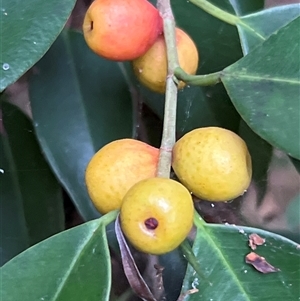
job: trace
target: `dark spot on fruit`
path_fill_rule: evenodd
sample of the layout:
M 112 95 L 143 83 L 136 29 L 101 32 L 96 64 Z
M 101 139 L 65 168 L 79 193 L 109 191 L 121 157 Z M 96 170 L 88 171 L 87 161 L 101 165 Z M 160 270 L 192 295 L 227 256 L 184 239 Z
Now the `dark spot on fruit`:
M 154 230 L 158 227 L 158 223 L 157 219 L 151 217 L 151 218 L 146 219 L 144 223 L 145 225 L 148 230 Z
M 91 21 L 90 28 L 90 30 L 93 30 L 93 21 Z

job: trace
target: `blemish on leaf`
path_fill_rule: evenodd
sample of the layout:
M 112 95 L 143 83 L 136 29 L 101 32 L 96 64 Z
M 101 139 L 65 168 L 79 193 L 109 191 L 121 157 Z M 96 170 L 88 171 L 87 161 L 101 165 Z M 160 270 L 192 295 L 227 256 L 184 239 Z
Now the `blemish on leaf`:
M 6 71 L 10 69 L 10 65 L 8 63 L 4 63 L 2 66 L 2 68 L 5 72 Z
M 246 254 L 245 262 L 252 265 L 256 270 L 264 274 L 281 271 L 279 270 L 281 269 L 276 268 L 266 261 L 266 259 L 253 252 L 252 252 L 247 255 Z
M 249 235 L 249 247 L 253 250 L 255 250 L 257 246 L 263 245 L 265 243 L 265 239 L 259 236 L 258 234 L 254 233 Z

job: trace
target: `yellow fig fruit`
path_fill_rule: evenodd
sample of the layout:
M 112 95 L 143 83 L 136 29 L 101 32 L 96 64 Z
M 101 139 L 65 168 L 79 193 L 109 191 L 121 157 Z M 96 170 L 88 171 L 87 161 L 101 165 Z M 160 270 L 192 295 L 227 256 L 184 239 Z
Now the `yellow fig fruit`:
M 172 166 L 178 178 L 193 194 L 202 199 L 212 201 L 229 201 L 241 195 L 246 191 L 250 184 L 252 173 L 251 157 L 244 141 L 238 135 L 231 131 L 223 128 L 215 127 L 197 128 L 186 134 L 176 142 L 173 151 Z
M 161 35 L 146 53 L 133 61 L 133 70 L 138 80 L 145 86 L 154 92 L 165 93 L 166 88 L 167 66 L 167 60 L 166 47 L 163 34 Z M 198 51 L 196 46 L 193 41 L 183 30 L 176 28 L 176 41 L 179 64 L 186 73 L 194 75 L 196 73 L 199 61 Z M 181 80 L 177 88 L 181 89 L 186 85 Z
M 163 254 L 171 251 L 178 247 L 187 236 L 191 229 L 193 224 L 193 216 L 194 210 L 192 198 L 190 193 L 183 185 L 176 181 L 164 178 L 151 178 L 139 182 L 129 189 L 124 198 L 120 211 L 120 217 L 121 227 L 126 237 L 136 249 L 146 253 L 155 254 Z
M 103 214 L 121 207 L 122 200 L 127 191 L 136 183 L 144 179 L 155 177 L 159 154 L 159 150 L 143 142 L 133 139 L 121 139 L 112 142 L 106 145 L 102 148 L 93 156 L 88 165 L 86 170 L 85 177 L 86 184 L 89 195 L 93 203 L 98 211 Z

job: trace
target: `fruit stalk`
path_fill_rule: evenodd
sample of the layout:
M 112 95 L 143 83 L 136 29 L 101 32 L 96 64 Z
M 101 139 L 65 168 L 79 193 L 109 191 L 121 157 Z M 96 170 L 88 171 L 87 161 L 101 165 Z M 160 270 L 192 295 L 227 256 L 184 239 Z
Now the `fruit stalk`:
M 167 52 L 168 74 L 166 82 L 166 89 L 165 100 L 164 117 L 163 130 L 157 173 L 157 177 L 162 177 L 169 178 L 171 168 L 172 150 L 176 140 L 175 134 L 177 101 L 177 86 L 174 80 L 174 70 L 179 66 L 176 43 L 175 28 L 175 22 L 170 3 L 170 0 L 157 0 L 157 7 L 163 20 L 164 37 L 166 45 Z
M 101 217 L 101 220 L 104 227 L 108 226 L 111 223 L 116 219 L 119 213 L 119 210 L 113 210 L 106 214 Z

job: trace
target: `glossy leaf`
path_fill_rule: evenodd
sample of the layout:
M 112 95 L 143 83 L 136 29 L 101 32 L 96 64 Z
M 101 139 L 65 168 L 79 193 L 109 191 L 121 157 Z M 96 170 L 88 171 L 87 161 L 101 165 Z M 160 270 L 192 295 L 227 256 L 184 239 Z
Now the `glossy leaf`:
M 270 35 L 300 15 L 300 4 L 295 4 L 293 5 L 287 5 L 268 9 L 252 14 L 241 17 L 241 25 L 238 25 L 242 48 L 245 55 L 267 39 Z M 242 121 L 239 133 L 246 142 L 250 150 L 253 166 L 253 177 L 257 184 L 259 182 L 259 191 L 260 197 L 263 197 L 266 187 L 267 181 L 266 181 L 269 162 L 272 154 L 272 148 L 268 143 L 257 135 Z
M 102 219 L 97 219 L 54 236 L 38 244 L 22 253 L 3 266 L 0 271 L 2 280 L 1 285 L 1 297 L 7 301 L 14 301 L 22 299 L 24 301 L 40 300 L 65 301 L 69 300 L 78 301 L 86 300 L 93 301 L 104 301 L 109 300 L 110 289 L 111 285 L 111 268 L 110 259 L 104 224 Z
M 296 243 L 276 234 L 253 228 L 245 227 L 207 224 L 203 226 L 197 224 L 197 234 L 193 248 L 195 254 L 202 269 L 207 281 L 201 279 L 189 266 L 183 287 L 183 292 L 193 288 L 199 289 L 199 292 L 189 295 L 185 300 L 189 301 L 210 300 L 218 301 L 229 300 L 233 301 L 268 300 L 280 301 L 283 299 L 289 301 L 293 301 L 299 299 L 299 289 L 300 273 L 299 269 L 300 249 Z M 252 266 L 245 263 L 245 256 L 252 251 L 248 245 L 249 234 L 255 233 L 266 239 L 265 244 L 257 247 L 255 251 L 258 255 L 262 256 L 272 265 L 281 270 L 277 272 L 269 274 L 262 274 L 255 270 Z
M 237 26 L 239 31 L 241 42 L 242 48 L 245 55 L 255 48 L 258 45 L 262 43 L 270 37 L 270 35 L 277 31 L 299 16 L 300 16 L 300 4 L 293 4 L 291 5 L 287 5 L 275 7 L 241 17 L 241 23 Z
M 0 13 L 1 14 L 0 23 L 1 55 L 0 60 L 0 93 L 9 85 L 13 83 L 39 60 L 49 48 L 59 34 L 66 22 L 75 4 L 76 0 L 67 0 L 63 1 L 57 0 L 50 1 L 36 0 L 26 0 L 22 1 L 12 0 L 1 0 Z
M 9 143 L 6 136 L 2 133 L 0 137 L 0 150 L 1 154 L 0 159 L 0 189 L 1 193 L 0 204 L 1 213 L 0 226 L 1 232 L 0 251 L 0 266 L 24 250 L 29 247 L 29 237 L 26 228 L 26 222 L 24 214 L 21 193 L 18 186 L 17 177 L 17 173 L 13 165 L 13 157 L 12 159 Z M 11 172 L 7 172 L 10 168 Z
M 232 5 L 236 14 L 236 15 L 240 16 L 248 14 L 252 12 L 258 11 L 264 9 L 264 0 L 243 1 L 237 0 L 230 0 L 230 2 Z
M 1 138 L 3 149 L 0 166 L 2 171 L 0 175 L 1 195 L 1 201 L 0 203 L 2 215 L 1 222 L 1 231 L 2 235 L 1 244 L 1 265 L 28 247 L 64 229 L 64 214 L 62 192 L 61 188 L 54 177 L 42 154 L 36 139 L 33 128 L 29 119 L 16 107 L 3 101 L 1 105 L 2 111 L 2 118 L 4 126 L 4 131 Z
M 274 34 L 265 42 L 256 48 L 241 60 L 225 69 L 222 80 L 231 99 L 241 116 L 252 129 L 255 132 L 272 145 L 286 152 L 293 157 L 300 159 L 300 147 L 299 142 L 300 132 L 299 121 L 300 102 L 299 104 L 300 71 L 299 67 L 300 61 L 300 41 L 298 37 L 300 25 L 300 16 L 286 26 Z M 291 44 L 291 48 L 286 46 Z
M 105 60 L 97 56 L 89 50 L 81 34 L 74 32 L 64 32 L 53 45 L 44 58 L 37 64 L 35 73 L 30 80 L 30 97 L 35 127 L 40 142 L 47 158 L 56 175 L 71 197 L 80 213 L 86 221 L 100 216 L 91 202 L 87 193 L 84 178 L 85 169 L 92 156 L 105 144 L 119 138 L 131 137 L 133 128 L 131 98 L 126 82 L 117 63 Z
M 242 54 L 237 28 L 223 22 L 208 14 L 195 5 L 188 1 L 175 0 L 171 2 L 177 26 L 185 30 L 192 38 L 196 44 L 199 52 L 200 60 L 199 66 L 197 74 L 204 74 L 221 70 L 241 58 Z M 195 128 L 209 125 L 222 126 L 237 132 L 240 118 L 232 104 L 223 86 L 220 84 L 213 87 L 187 87 L 178 94 L 177 133 L 181 135 Z M 244 0 L 242 1 L 217 0 L 212 2 L 222 8 L 232 13 L 236 10 L 240 14 L 245 14 L 256 10 L 263 7 L 263 1 Z M 152 92 L 138 84 L 146 102 L 162 119 L 164 104 L 164 95 L 160 95 Z

